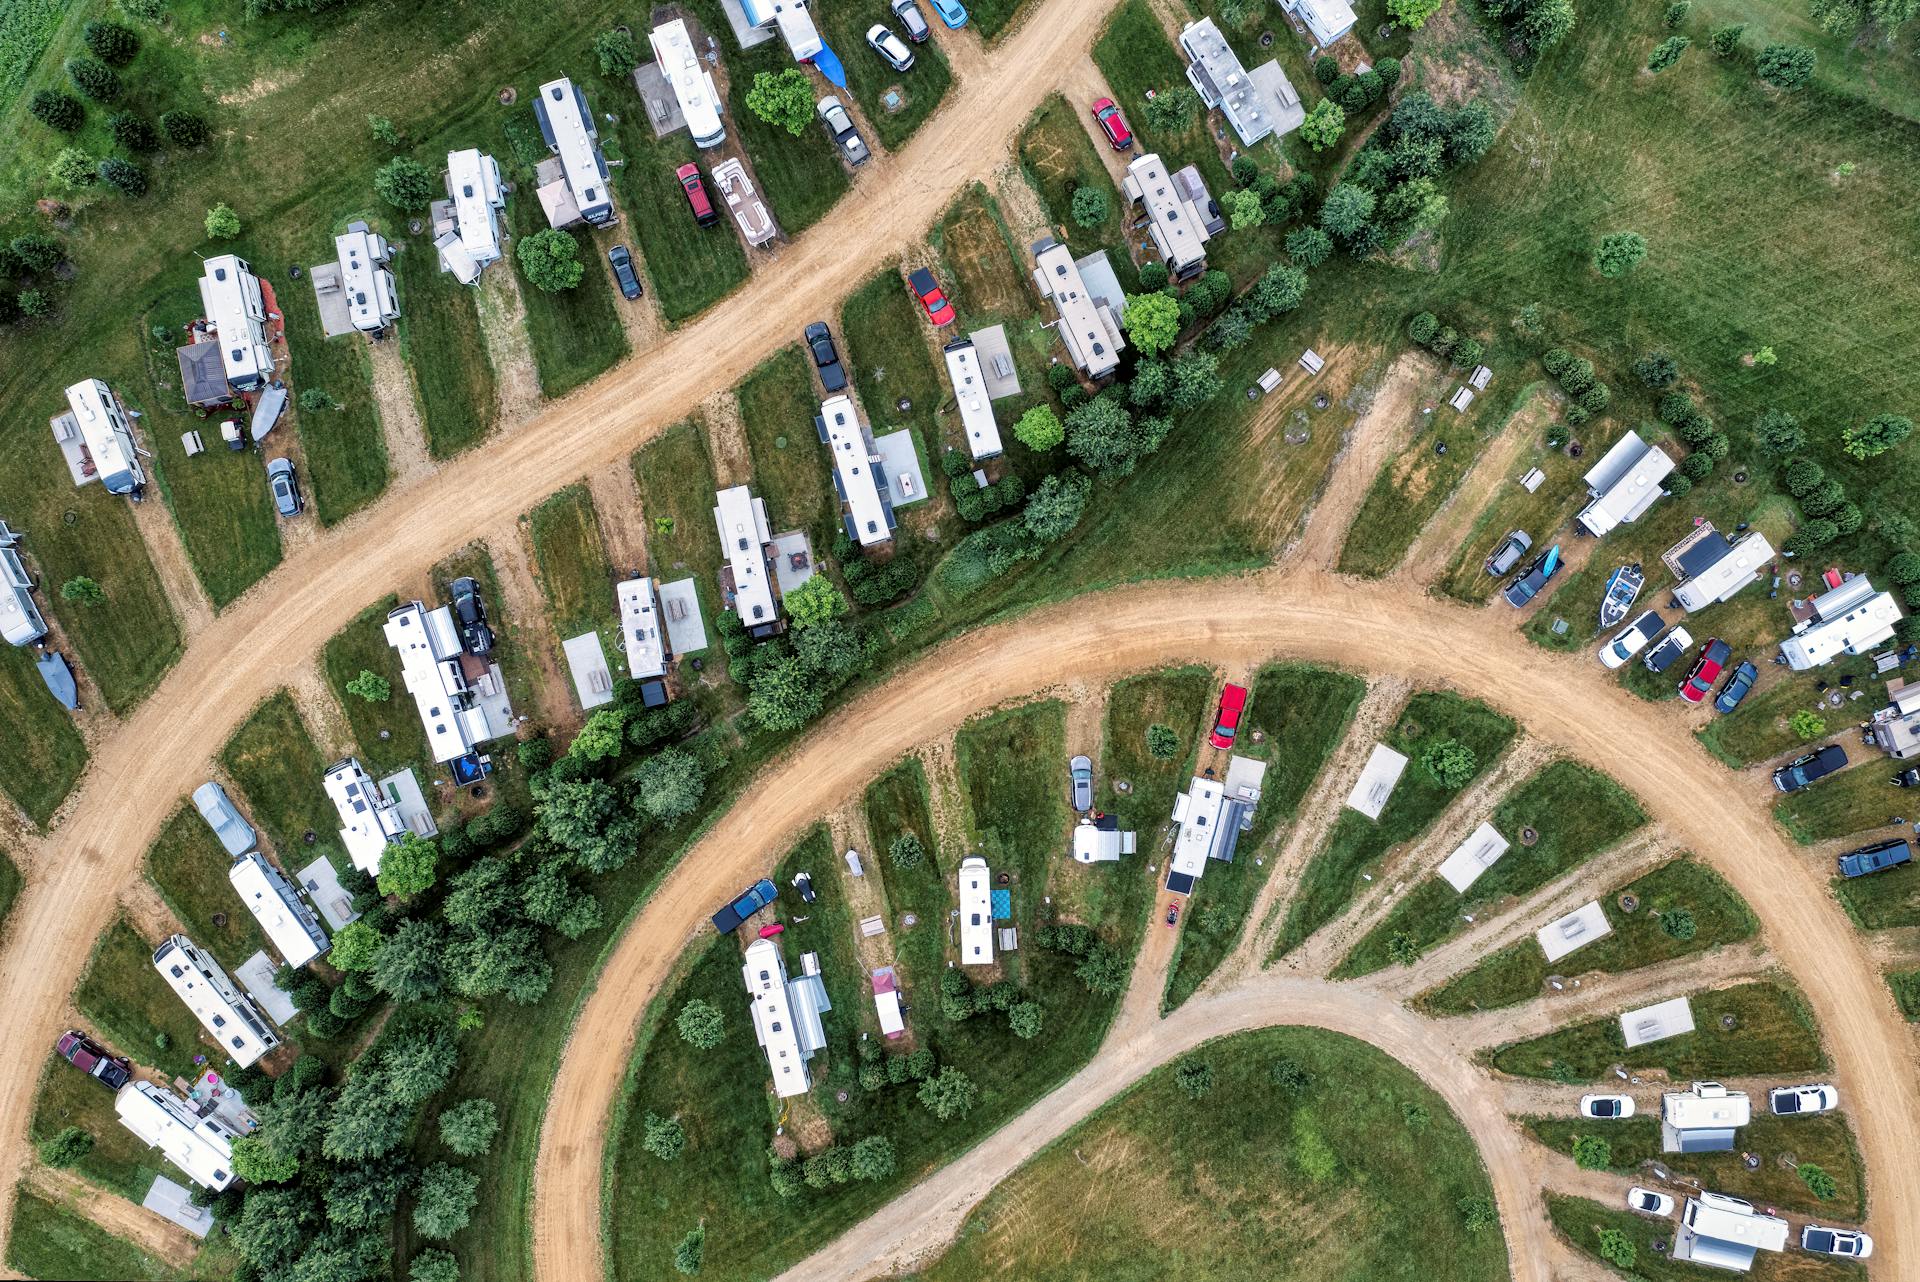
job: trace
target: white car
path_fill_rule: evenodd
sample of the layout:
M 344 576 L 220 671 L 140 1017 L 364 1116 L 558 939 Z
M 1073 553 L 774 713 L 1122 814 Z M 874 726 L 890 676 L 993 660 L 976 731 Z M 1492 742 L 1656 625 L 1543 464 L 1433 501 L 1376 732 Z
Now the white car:
M 1775 1088 L 1768 1093 L 1772 1113 L 1777 1116 L 1816 1114 L 1834 1110 L 1838 1103 L 1837 1089 L 1829 1084 L 1810 1084 L 1800 1086 Z
M 1664 629 L 1666 623 L 1656 611 L 1646 611 L 1601 647 L 1598 652 L 1599 661 L 1609 670 L 1618 669 L 1647 646 L 1652 639 Z
M 870 47 L 897 72 L 907 72 L 914 64 L 914 55 L 903 41 L 883 24 L 875 24 L 867 31 L 866 40 Z
M 1626 1205 L 1630 1210 L 1651 1216 L 1662 1217 L 1671 1215 L 1675 1206 L 1675 1198 L 1670 1195 L 1638 1186 L 1629 1187 L 1626 1197 Z
M 1831 1228 L 1808 1224 L 1803 1228 L 1800 1243 L 1803 1250 L 1816 1253 L 1859 1259 L 1871 1257 L 1873 1247 L 1872 1240 L 1867 1234 L 1854 1230 Z
M 1597 1120 L 1621 1120 L 1634 1116 L 1635 1104 L 1631 1096 L 1615 1094 L 1588 1094 L 1581 1098 L 1579 1106 L 1580 1117 Z

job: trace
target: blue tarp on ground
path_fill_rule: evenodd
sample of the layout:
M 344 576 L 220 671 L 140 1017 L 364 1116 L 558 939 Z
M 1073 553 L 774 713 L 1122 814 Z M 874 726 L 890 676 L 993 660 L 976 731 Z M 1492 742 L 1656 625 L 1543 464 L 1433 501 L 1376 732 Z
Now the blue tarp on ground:
M 1000 921 L 1010 920 L 1012 916 L 1010 889 L 1001 888 L 991 890 L 991 910 L 993 918 Z
M 836 54 L 823 42 L 820 49 L 811 60 L 813 65 L 821 72 L 824 77 L 836 86 L 845 89 L 847 85 L 844 69 Z
M 62 705 L 70 710 L 78 710 L 79 704 L 75 680 L 63 656 L 57 652 L 47 651 L 38 656 L 36 664 L 40 676 L 50 692 Z

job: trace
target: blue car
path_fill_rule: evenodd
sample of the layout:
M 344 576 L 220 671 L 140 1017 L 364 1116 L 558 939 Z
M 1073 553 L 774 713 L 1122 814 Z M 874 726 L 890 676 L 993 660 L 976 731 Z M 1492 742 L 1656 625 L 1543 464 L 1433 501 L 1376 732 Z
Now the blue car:
M 1752 662 L 1742 662 L 1734 671 L 1715 700 L 1714 707 L 1717 713 L 1724 714 L 1734 711 L 1749 693 L 1757 678 L 1757 669 Z
M 928 0 L 948 28 L 957 29 L 965 25 L 968 19 L 967 10 L 956 0 Z
M 770 880 L 761 879 L 745 891 L 734 901 L 724 907 L 711 918 L 715 927 L 721 934 L 729 934 L 755 913 L 775 900 L 777 896 L 777 888 Z

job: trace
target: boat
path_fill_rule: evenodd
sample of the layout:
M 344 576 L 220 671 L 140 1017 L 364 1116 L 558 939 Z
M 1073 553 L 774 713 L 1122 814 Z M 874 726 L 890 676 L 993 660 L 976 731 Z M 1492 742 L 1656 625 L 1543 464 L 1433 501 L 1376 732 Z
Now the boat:
M 763 246 L 775 236 L 777 230 L 765 204 L 758 197 L 739 158 L 730 158 L 715 165 L 712 170 L 713 178 L 749 246 Z
M 1600 609 L 1600 625 L 1603 630 L 1614 627 L 1624 620 L 1644 585 L 1644 574 L 1639 564 L 1617 567 L 1607 582 Z
M 837 56 L 831 48 L 822 42 L 819 49 L 809 60 L 829 82 L 842 89 L 848 88 L 844 68 Z
M 287 390 L 283 384 L 275 382 L 262 393 L 251 420 L 250 433 L 254 442 L 258 443 L 273 430 L 287 403 Z
M 36 657 L 36 666 L 43 682 L 58 701 L 69 710 L 78 710 L 80 706 L 75 679 L 63 656 L 56 651 L 44 650 Z

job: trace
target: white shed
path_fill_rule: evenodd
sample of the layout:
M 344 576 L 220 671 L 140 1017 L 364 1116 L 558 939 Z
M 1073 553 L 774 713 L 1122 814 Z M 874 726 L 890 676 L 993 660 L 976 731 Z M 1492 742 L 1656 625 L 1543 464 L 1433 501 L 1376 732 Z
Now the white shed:
M 1378 818 L 1406 767 L 1408 759 L 1405 755 L 1382 744 L 1375 745 L 1361 774 L 1347 800 L 1346 805 L 1374 820 Z

